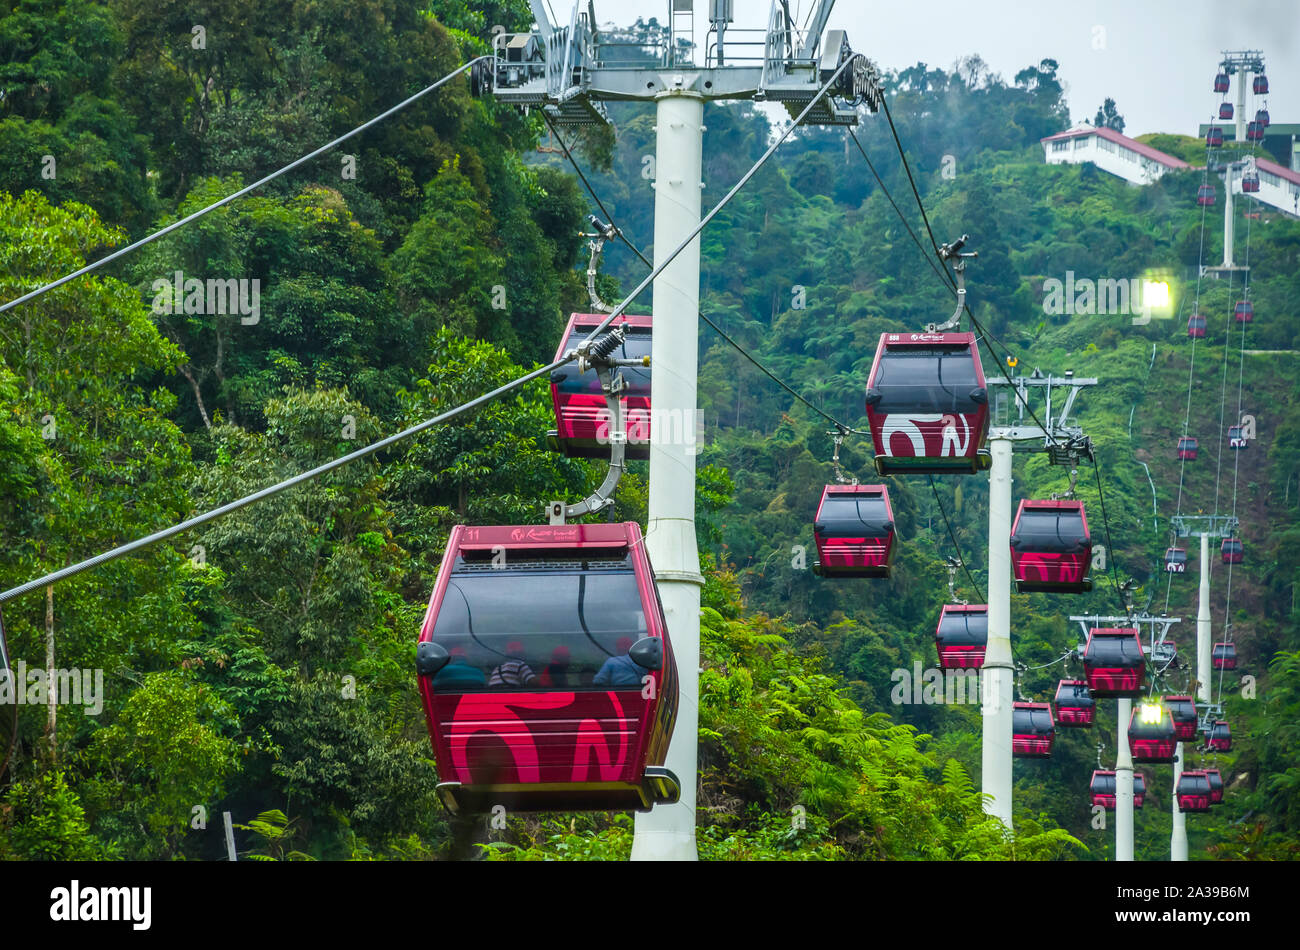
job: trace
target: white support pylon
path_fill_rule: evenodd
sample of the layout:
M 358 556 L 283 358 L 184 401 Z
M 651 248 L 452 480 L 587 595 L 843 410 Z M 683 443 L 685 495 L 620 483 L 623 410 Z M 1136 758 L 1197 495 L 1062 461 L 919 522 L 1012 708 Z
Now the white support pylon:
M 988 634 L 984 666 L 981 671 L 982 717 L 982 792 L 986 795 L 984 811 L 1000 819 L 1009 831 L 1012 827 L 1012 774 L 1013 662 L 1010 637 L 1010 597 L 1011 575 L 1010 540 L 1013 442 L 1009 439 L 992 436 L 988 442 L 991 454 L 989 522 Z
M 697 860 L 695 821 L 697 778 L 700 590 L 702 586 L 694 521 L 699 278 L 699 237 L 654 279 L 651 396 L 655 418 L 651 435 L 647 550 L 656 576 L 679 675 L 679 708 L 666 764 L 682 784 L 680 802 L 636 815 L 632 860 Z M 701 218 L 703 98 L 689 90 L 670 90 L 657 99 L 654 254 L 656 267 L 696 228 Z
M 1128 730 L 1132 709 L 1132 699 L 1120 697 L 1117 701 L 1117 715 L 1118 721 L 1117 738 L 1116 783 L 1116 861 L 1134 861 L 1134 786 L 1132 757 L 1128 739 Z
M 1177 786 L 1184 769 L 1183 763 L 1184 749 L 1184 743 L 1180 741 L 1176 745 L 1173 779 L 1172 810 L 1171 861 L 1188 861 L 1188 846 L 1186 830 L 1186 818 L 1179 806 L 1177 796 Z

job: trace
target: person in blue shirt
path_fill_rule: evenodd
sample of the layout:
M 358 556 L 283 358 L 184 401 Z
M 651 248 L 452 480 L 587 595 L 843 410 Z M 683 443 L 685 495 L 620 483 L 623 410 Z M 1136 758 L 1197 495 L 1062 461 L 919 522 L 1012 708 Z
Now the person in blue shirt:
M 593 678 L 593 685 L 614 687 L 627 686 L 641 686 L 645 670 L 627 655 L 633 644 L 632 638 L 624 636 L 618 639 L 616 647 L 622 654 L 608 658 Z
M 447 665 L 433 677 L 433 686 L 437 689 L 447 689 L 484 687 L 487 683 L 487 678 L 483 671 L 469 664 L 464 647 L 453 647 L 450 652 L 451 656 Z

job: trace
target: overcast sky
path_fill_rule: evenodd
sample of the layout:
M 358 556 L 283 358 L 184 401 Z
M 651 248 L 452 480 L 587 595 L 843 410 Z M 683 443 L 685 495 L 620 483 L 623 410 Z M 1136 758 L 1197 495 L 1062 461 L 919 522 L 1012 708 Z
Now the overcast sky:
M 1219 99 L 1211 88 L 1222 49 L 1256 49 L 1264 52 L 1272 95 L 1269 104 L 1272 122 L 1300 122 L 1300 0 L 1038 0 L 838 0 L 828 27 L 846 29 L 852 47 L 887 69 L 905 68 L 919 61 L 947 70 L 958 58 L 977 52 L 1009 84 L 1017 71 L 1046 57 L 1058 60 L 1073 120 L 1091 119 L 1106 96 L 1115 97 L 1129 136 L 1158 131 L 1196 134 L 1198 123 L 1208 120 Z M 593 0 L 598 21 L 631 24 L 638 15 L 666 20 L 668 0 Z M 735 28 L 765 27 L 771 0 L 735 0 Z M 695 0 L 698 42 L 707 26 L 708 0 Z M 572 0 L 549 0 L 557 14 L 567 22 Z M 801 24 L 814 0 L 790 0 Z

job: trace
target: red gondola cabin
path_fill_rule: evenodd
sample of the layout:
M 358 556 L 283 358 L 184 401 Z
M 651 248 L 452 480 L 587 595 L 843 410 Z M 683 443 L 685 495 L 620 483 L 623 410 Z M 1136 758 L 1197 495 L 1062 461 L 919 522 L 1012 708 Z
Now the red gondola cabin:
M 596 370 L 592 369 L 580 375 L 576 359 L 551 373 L 551 393 L 558 427 L 547 435 L 552 448 L 572 457 L 606 458 L 610 455 L 609 415 Z M 623 412 L 627 436 L 626 457 L 632 459 L 648 459 L 651 434 L 651 368 L 644 366 L 624 366 L 619 368 L 627 387 L 623 397 Z M 612 355 L 621 359 L 641 359 L 650 357 L 652 317 L 623 314 L 616 323 L 626 327 L 625 343 Z M 557 360 L 587 337 L 606 317 L 602 314 L 572 314 L 555 356 Z
M 1215 670 L 1235 670 L 1237 666 L 1237 657 L 1235 646 L 1232 642 L 1223 641 L 1215 643 L 1212 649 L 1212 665 Z
M 1188 561 L 1188 557 L 1186 549 L 1178 547 L 1171 547 L 1166 550 L 1165 555 L 1165 572 L 1173 574 L 1185 574 Z
M 1234 108 L 1231 102 L 1224 102 L 1220 103 L 1219 112 L 1219 118 L 1222 120 L 1231 120 L 1234 116 Z
M 1196 460 L 1199 446 L 1198 441 L 1195 437 L 1180 437 L 1177 444 L 1177 458 L 1180 460 Z
M 1241 179 L 1241 185 L 1243 193 L 1251 194 L 1252 193 L 1258 193 L 1260 189 L 1260 179 L 1258 173 L 1254 172 L 1246 172 Z
M 1254 311 L 1252 302 L 1243 300 L 1236 303 L 1234 310 L 1234 317 L 1237 323 L 1248 323 L 1253 322 Z
M 1064 728 L 1088 728 L 1092 726 L 1095 716 L 1096 704 L 1085 680 L 1060 680 L 1054 699 L 1057 726 Z
M 1194 697 L 1189 695 L 1177 695 L 1165 697 L 1165 705 L 1170 711 L 1175 726 L 1175 738 L 1180 742 L 1195 741 L 1197 735 L 1199 719 Z
M 1182 772 L 1176 787 L 1176 794 L 1179 810 L 1183 812 L 1208 812 L 1211 804 L 1211 791 L 1209 781 L 1204 771 L 1198 770 L 1191 770 Z
M 1224 783 L 1219 769 L 1215 768 L 1208 768 L 1204 770 L 1208 780 L 1210 788 L 1210 805 L 1222 804 L 1224 798 Z
M 1244 546 L 1241 540 L 1237 538 L 1224 538 L 1221 544 L 1221 552 L 1222 562 L 1226 564 L 1241 564 L 1244 560 Z
M 1135 698 L 1140 694 L 1145 673 L 1145 661 L 1138 630 L 1134 628 L 1095 628 L 1090 630 L 1082 659 L 1089 688 L 1094 699 L 1124 697 Z
M 1011 532 L 1010 545 L 1014 576 L 1018 592 L 1036 592 L 1082 593 L 1092 590 L 1092 583 L 1088 576 L 1091 564 L 1092 550 L 1083 502 L 1072 500 L 1022 500 Z
M 813 571 L 823 577 L 889 577 L 895 536 L 894 521 L 887 488 L 882 485 L 828 485 L 824 489 L 814 523 L 814 534 L 819 560 Z
M 868 381 L 866 407 L 875 453 L 875 464 L 879 474 L 975 472 L 988 467 L 988 455 L 984 448 L 989 421 L 987 391 L 975 337 L 973 333 L 914 333 L 910 334 L 882 334 Z
M 1129 745 L 1135 762 L 1152 763 L 1172 763 L 1175 757 L 1176 731 L 1170 710 L 1157 700 L 1137 703 L 1132 710 L 1128 732 Z
M 936 632 L 936 642 L 940 669 L 979 668 L 983 666 L 988 636 L 988 611 L 986 605 L 947 604 L 943 606 Z
M 1217 126 L 1211 125 L 1207 133 L 1206 144 L 1207 148 L 1218 148 L 1223 146 L 1223 139 L 1222 130 Z
M 1230 79 L 1229 74 L 1225 72 L 1221 72 L 1215 75 L 1214 86 L 1214 93 L 1223 93 L 1229 91 Z
M 1252 120 L 1247 123 L 1246 138 L 1249 141 L 1262 141 L 1264 130 L 1262 125 L 1256 121 Z
M 1266 74 L 1259 74 L 1254 77 L 1252 86 L 1254 94 L 1259 95 L 1267 95 L 1269 91 L 1269 84 Z
M 1189 338 L 1204 338 L 1206 335 L 1207 323 L 1205 316 L 1200 314 L 1194 314 L 1189 318 L 1187 330 Z
M 1135 770 L 1133 774 L 1134 792 L 1134 808 L 1140 808 L 1143 806 L 1147 787 L 1144 773 Z
M 642 811 L 679 800 L 678 779 L 663 767 L 678 707 L 678 677 L 652 570 L 637 523 L 550 526 L 456 526 L 452 531 L 417 644 L 417 673 L 439 775 L 438 796 L 452 813 L 479 814 L 499 804 L 512 811 Z
M 1267 109 L 1259 109 L 1256 113 L 1255 120 L 1261 127 L 1266 129 L 1270 123 L 1270 116 Z
M 1207 734 L 1207 746 L 1211 751 L 1222 752 L 1231 751 L 1232 739 L 1230 726 L 1225 720 L 1218 720 L 1212 724 Z
M 1207 207 L 1215 205 L 1216 195 L 1214 187 L 1209 184 L 1203 184 L 1198 187 L 1197 202 L 1198 206 L 1202 206 Z
M 1100 770 L 1094 770 L 1091 778 L 1089 788 L 1092 804 L 1096 806 L 1100 806 L 1109 811 L 1116 809 L 1117 782 L 1114 770 Z
M 1013 756 L 1019 758 L 1050 758 L 1055 736 L 1055 727 L 1050 703 L 1024 702 L 1014 702 L 1013 707 L 1012 742 Z

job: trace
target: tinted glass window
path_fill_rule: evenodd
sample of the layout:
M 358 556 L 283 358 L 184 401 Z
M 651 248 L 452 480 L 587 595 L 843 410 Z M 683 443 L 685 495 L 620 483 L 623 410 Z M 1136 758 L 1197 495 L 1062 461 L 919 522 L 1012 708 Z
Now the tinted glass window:
M 565 374 L 558 386 L 560 393 L 578 393 L 601 394 L 599 379 L 595 369 L 579 375 L 577 361 L 572 361 L 555 372 Z M 651 335 L 648 328 L 628 328 L 626 341 L 613 355 L 617 358 L 640 359 L 651 355 Z M 627 385 L 627 395 L 650 397 L 650 367 L 620 367 Z M 564 351 L 573 349 L 590 334 L 592 328 L 578 327 L 569 337 L 565 344 Z
M 979 386 L 971 353 L 966 346 L 909 347 L 886 349 L 880 358 L 873 387 L 882 396 L 873 409 L 883 413 L 968 413 L 977 411 L 980 404 L 970 396 Z
M 1105 666 L 1136 666 L 1142 658 L 1141 648 L 1136 638 L 1130 635 L 1121 636 L 1107 635 L 1100 636 L 1094 635 L 1090 646 L 1086 651 L 1085 658 L 1094 665 Z
M 494 570 L 485 566 L 451 576 L 432 637 L 453 655 L 453 661 L 434 678 L 434 688 L 445 691 L 600 688 L 641 688 L 641 678 L 647 671 L 632 664 L 626 655 L 632 643 L 648 634 L 633 570 L 604 567 L 585 572 L 575 566 L 565 569 Z
M 965 612 L 955 613 L 949 612 L 943 616 L 939 629 L 939 633 L 945 645 L 959 645 L 982 644 L 987 643 L 988 621 L 987 614 L 983 612 L 975 613 Z
M 884 537 L 888 531 L 886 524 L 890 521 L 883 494 L 855 493 L 832 493 L 827 495 L 823 502 L 817 526 L 825 537 Z
M 1073 552 L 1080 550 L 1087 539 L 1080 514 L 1077 510 L 1043 509 L 1025 509 L 1020 515 L 1014 538 L 1020 541 L 1022 550 Z
M 1094 794 L 1109 795 L 1115 794 L 1116 790 L 1116 780 L 1113 774 L 1107 775 L 1095 775 L 1091 784 L 1091 790 Z
M 1053 725 L 1050 710 L 1041 708 L 1032 709 L 1015 709 L 1013 713 L 1013 730 L 1017 733 L 1047 734 L 1053 731 Z
M 1058 687 L 1058 705 L 1065 705 L 1073 708 L 1094 706 L 1095 702 L 1087 688 L 1086 684 L 1064 684 Z

